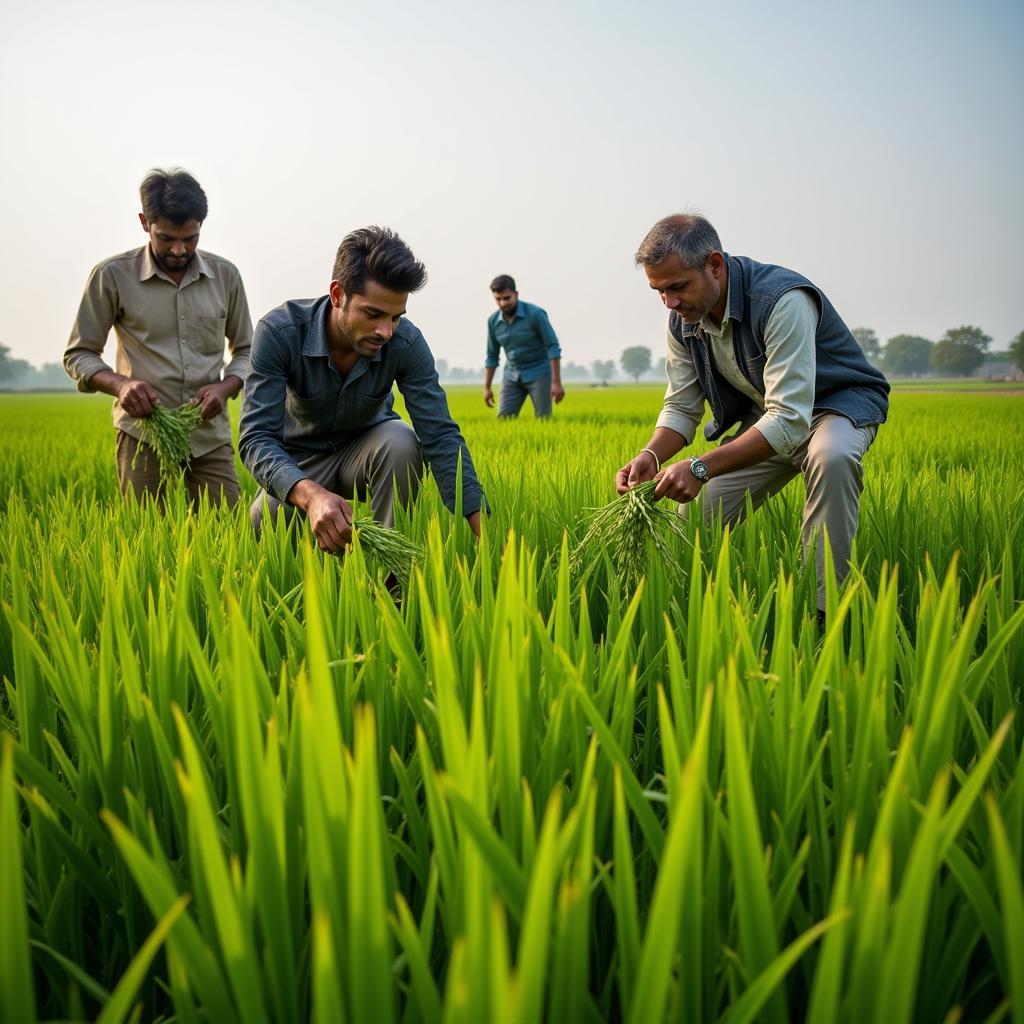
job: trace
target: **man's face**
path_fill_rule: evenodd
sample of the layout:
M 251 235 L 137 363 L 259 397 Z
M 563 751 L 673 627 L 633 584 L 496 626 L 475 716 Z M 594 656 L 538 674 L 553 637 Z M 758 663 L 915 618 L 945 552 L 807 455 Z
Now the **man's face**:
M 365 357 L 371 357 L 390 340 L 406 310 L 408 293 L 395 292 L 368 278 L 361 292 L 347 295 L 338 281 L 331 281 L 330 293 L 333 309 L 334 322 L 347 349 Z
M 200 234 L 201 222 L 194 219 L 178 224 L 162 217 L 150 222 L 144 214 L 140 214 L 140 221 L 150 240 L 150 247 L 156 264 L 167 273 L 176 274 L 183 272 L 189 265 L 194 257 Z
M 651 288 L 657 291 L 668 310 L 679 313 L 686 322 L 696 323 L 714 309 L 721 299 L 724 280 L 724 261 L 721 253 L 712 253 L 702 268 L 686 268 L 677 254 L 673 253 L 662 262 L 644 268 Z
M 493 293 L 497 304 L 503 315 L 510 318 L 515 312 L 518 301 L 518 291 L 504 290 Z

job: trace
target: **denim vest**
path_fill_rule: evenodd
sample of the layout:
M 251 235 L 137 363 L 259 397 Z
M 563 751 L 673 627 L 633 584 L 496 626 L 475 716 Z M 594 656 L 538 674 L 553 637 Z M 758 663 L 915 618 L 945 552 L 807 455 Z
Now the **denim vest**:
M 882 373 L 868 363 L 860 346 L 825 295 L 806 278 L 788 269 L 726 254 L 728 265 L 732 338 L 736 360 L 742 374 L 759 394 L 765 395 L 763 372 L 766 359 L 765 328 L 774 307 L 783 294 L 798 287 L 808 289 L 817 295 L 820 314 L 815 336 L 815 393 L 813 413 L 830 412 L 841 414 L 859 427 L 883 423 L 887 417 L 889 385 Z M 713 416 L 704 431 L 708 440 L 715 440 L 750 412 L 751 400 L 723 379 L 710 356 L 710 350 L 697 334 L 697 325 L 685 322 L 679 314 L 672 313 L 668 321 L 671 334 L 689 353 Z

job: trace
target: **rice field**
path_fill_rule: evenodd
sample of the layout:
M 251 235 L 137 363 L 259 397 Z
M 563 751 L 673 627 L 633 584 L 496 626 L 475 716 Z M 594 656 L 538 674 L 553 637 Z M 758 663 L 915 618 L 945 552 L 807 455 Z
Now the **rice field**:
M 179 493 L 163 515 L 117 496 L 108 400 L 75 395 L 0 397 L 0 1020 L 239 1022 L 729 1022 L 1024 1022 L 1024 402 L 1011 394 L 894 395 L 891 418 L 869 454 L 854 573 L 841 591 L 830 588 L 827 630 L 817 633 L 813 570 L 801 566 L 799 480 L 732 533 L 688 518 L 650 547 L 647 574 L 628 588 L 609 557 L 569 571 L 591 509 L 612 499 L 614 471 L 645 442 L 660 405 L 659 388 L 577 389 L 547 422 L 497 422 L 473 388 L 450 393 L 493 509 L 480 542 L 444 509 L 431 482 L 397 525 L 425 551 L 397 605 L 374 561 L 358 548 L 342 560 L 319 554 L 304 529 L 250 535 L 246 508 L 190 511 Z

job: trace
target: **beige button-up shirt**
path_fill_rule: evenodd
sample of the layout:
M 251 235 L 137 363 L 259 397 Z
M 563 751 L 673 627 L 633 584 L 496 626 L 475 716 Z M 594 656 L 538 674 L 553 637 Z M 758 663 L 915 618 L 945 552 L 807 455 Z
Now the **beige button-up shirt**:
M 244 382 L 248 372 L 252 325 L 240 273 L 232 263 L 211 253 L 197 251 L 179 285 L 155 264 L 148 244 L 99 263 L 91 273 L 64 356 L 64 366 L 81 391 L 93 391 L 88 380 L 99 371 L 112 369 L 101 357 L 112 327 L 117 338 L 116 373 L 147 382 L 157 391 L 161 404 L 172 408 L 192 399 L 199 388 L 233 374 Z M 191 453 L 196 458 L 232 441 L 230 423 L 226 411 L 200 424 L 191 437 Z M 140 439 L 139 424 L 115 402 L 112 417 L 116 428 Z M 225 337 L 231 359 L 225 368 Z

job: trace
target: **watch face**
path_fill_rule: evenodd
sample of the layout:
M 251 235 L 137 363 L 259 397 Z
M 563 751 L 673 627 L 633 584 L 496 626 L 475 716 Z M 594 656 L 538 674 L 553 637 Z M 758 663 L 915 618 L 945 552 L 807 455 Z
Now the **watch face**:
M 698 479 L 703 481 L 707 479 L 708 475 L 708 471 L 706 465 L 699 459 L 695 458 L 691 460 L 690 466 L 694 476 Z

